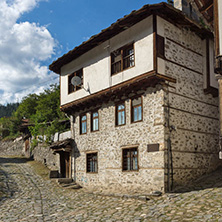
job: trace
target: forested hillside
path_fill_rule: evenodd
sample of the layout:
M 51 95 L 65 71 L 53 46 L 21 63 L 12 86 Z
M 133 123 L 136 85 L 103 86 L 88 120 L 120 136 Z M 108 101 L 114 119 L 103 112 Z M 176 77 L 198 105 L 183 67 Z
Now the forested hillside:
M 3 105 L 0 104 L 0 118 L 3 117 L 10 117 L 15 110 L 16 112 L 17 107 L 18 109 L 19 103 L 9 103 L 11 104 Z
M 51 85 L 49 89 L 47 89 L 43 92 L 38 95 L 36 94 L 30 94 L 23 98 L 20 104 L 17 104 L 16 108 L 10 117 L 4 116 L 0 118 L 0 137 L 4 138 L 6 137 L 10 137 L 14 138 L 20 135 L 19 128 L 22 122 L 22 119 L 26 119 L 30 125 L 29 129 L 32 136 L 42 135 L 46 135 L 50 139 L 51 135 L 52 135 L 56 132 L 60 132 L 65 130 L 66 126 L 59 123 L 63 120 L 66 120 L 67 118 L 60 110 L 60 91 L 58 85 Z M 7 106 L 10 107 L 10 104 Z

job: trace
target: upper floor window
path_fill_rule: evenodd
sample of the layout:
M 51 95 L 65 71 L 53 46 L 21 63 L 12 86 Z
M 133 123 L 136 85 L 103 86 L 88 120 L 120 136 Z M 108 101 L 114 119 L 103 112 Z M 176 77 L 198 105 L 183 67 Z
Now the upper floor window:
M 111 53 L 111 73 L 112 75 L 124 70 L 135 65 L 134 50 L 134 45 L 132 44 L 125 46 L 119 49 L 118 49 Z
M 87 132 L 87 118 L 86 114 L 82 115 L 80 117 L 80 134 L 86 134 Z
M 137 148 L 126 148 L 128 149 L 123 149 L 122 152 L 122 170 L 125 171 L 129 171 L 138 170 L 138 152 Z
M 83 82 L 83 69 L 81 69 L 73 73 L 68 76 L 68 94 L 69 94 L 78 90 L 82 88 Z M 74 76 L 76 76 L 80 77 L 81 81 L 81 83 L 79 85 L 75 86 L 71 83 L 71 81 Z
M 142 109 L 142 98 L 141 96 L 137 98 L 131 100 L 131 121 L 134 122 L 142 121 L 142 114 L 143 110 Z
M 121 103 L 121 104 L 116 105 L 116 119 L 115 117 L 116 121 L 116 126 L 124 125 L 125 123 L 125 103 Z
M 99 115 L 98 111 L 95 111 L 91 113 L 91 131 L 98 131 L 99 129 Z
M 87 164 L 86 163 L 87 167 L 87 172 L 91 173 L 95 173 L 98 172 L 98 166 L 97 153 L 88 153 L 90 154 L 86 154 Z

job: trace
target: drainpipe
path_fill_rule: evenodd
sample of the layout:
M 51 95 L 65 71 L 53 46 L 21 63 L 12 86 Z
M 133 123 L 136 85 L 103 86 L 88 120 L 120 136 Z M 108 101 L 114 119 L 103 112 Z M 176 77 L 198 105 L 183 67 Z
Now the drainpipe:
M 71 159 L 71 178 L 72 176 L 72 169 L 74 173 L 73 178 L 74 182 L 76 182 L 76 164 L 75 149 L 75 136 L 74 121 L 74 117 L 72 114 L 70 117 L 71 136 L 71 138 L 74 140 L 74 144 L 72 144 L 73 149 L 72 152 L 72 160 L 74 156 L 74 163 Z
M 169 94 L 169 89 L 168 87 L 166 91 L 167 97 L 167 125 L 169 133 L 169 135 L 167 139 L 167 172 L 167 184 L 168 192 L 171 192 L 173 189 L 174 180 L 173 175 L 173 158 L 172 153 L 171 138 L 171 134 L 174 129 L 175 131 L 175 127 L 171 125 L 170 124 L 170 111 Z

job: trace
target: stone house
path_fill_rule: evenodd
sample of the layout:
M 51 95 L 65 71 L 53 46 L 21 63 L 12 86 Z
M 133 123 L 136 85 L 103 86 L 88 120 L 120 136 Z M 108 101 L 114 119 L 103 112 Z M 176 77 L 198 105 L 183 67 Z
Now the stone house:
M 187 17 L 179 10 L 165 3 L 146 5 L 124 17 L 55 61 L 50 66 L 50 70 L 60 75 L 61 109 L 71 117 L 71 129 L 73 142 L 71 151 L 60 155 L 63 156 L 68 155 L 68 175 L 83 187 L 100 187 L 117 191 L 147 192 L 152 190 L 169 191 L 178 186 L 183 185 L 217 168 L 221 164 L 218 155 L 218 131 L 219 123 L 217 82 L 214 77 L 213 60 L 213 36 L 211 32 L 201 27 L 198 23 Z

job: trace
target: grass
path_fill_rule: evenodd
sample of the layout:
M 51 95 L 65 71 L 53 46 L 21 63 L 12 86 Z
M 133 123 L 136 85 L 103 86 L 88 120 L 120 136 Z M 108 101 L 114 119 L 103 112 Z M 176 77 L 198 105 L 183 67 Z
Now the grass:
M 50 170 L 43 164 L 37 161 L 29 160 L 27 163 L 31 165 L 35 173 L 41 176 L 43 179 L 48 180 L 49 178 L 49 174 Z

